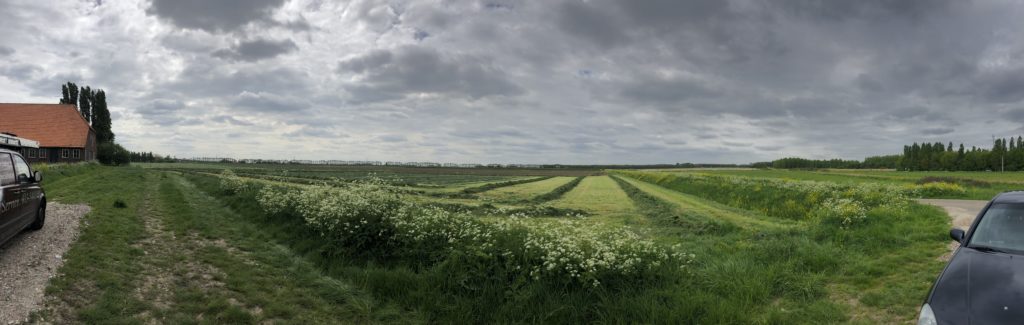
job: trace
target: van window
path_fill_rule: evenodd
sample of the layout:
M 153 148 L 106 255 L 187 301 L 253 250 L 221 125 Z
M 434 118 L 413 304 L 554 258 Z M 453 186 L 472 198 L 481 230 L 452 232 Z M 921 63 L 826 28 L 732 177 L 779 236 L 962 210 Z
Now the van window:
M 13 156 L 14 160 L 15 174 L 20 178 L 23 174 L 25 178 L 31 178 L 31 171 L 28 164 L 19 156 Z
M 7 153 L 0 153 L 0 185 L 8 185 L 12 184 L 16 181 L 13 163 L 11 159 L 11 155 Z

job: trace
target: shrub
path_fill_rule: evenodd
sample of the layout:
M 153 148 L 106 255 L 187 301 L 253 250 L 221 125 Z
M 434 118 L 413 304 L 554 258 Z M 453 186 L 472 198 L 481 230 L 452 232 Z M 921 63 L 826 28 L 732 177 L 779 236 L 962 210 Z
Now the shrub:
M 101 143 L 97 146 L 97 159 L 101 164 L 108 165 L 113 165 L 117 166 L 122 165 L 126 165 L 130 163 L 130 152 L 118 144 L 111 142 L 107 142 Z
M 840 227 L 845 228 L 863 221 L 867 218 L 867 209 L 863 206 L 859 202 L 849 198 L 831 198 L 822 203 L 819 208 L 815 210 L 815 217 L 819 218 L 823 223 L 830 224 L 838 224 Z

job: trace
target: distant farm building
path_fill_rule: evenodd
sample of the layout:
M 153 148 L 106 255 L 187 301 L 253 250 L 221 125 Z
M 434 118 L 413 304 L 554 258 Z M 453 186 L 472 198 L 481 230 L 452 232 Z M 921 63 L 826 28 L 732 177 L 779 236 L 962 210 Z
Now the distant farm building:
M 96 133 L 73 104 L 22 104 L 0 103 L 0 133 L 5 133 L 38 142 L 38 148 L 24 147 L 20 149 L 23 156 L 32 163 L 39 162 L 55 163 L 89 161 L 95 159 L 97 147 Z

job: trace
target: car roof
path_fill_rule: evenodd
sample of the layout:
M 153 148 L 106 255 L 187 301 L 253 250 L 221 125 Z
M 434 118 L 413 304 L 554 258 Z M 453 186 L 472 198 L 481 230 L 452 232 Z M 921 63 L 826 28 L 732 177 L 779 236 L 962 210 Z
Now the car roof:
M 994 203 L 1024 203 L 1024 191 L 1010 191 L 1008 192 L 1003 192 L 996 196 L 993 200 Z

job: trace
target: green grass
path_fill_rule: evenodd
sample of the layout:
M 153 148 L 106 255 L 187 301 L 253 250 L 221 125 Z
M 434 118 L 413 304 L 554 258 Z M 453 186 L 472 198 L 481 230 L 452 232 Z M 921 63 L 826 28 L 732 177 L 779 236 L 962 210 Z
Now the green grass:
M 65 203 L 78 202 L 88 204 L 94 209 L 85 219 L 81 237 L 66 255 L 60 275 L 52 280 L 46 292 L 55 299 L 33 317 L 59 323 L 142 323 L 153 322 L 186 324 L 193 323 L 296 323 L 420 322 L 415 311 L 402 311 L 380 303 L 342 279 L 323 276 L 319 268 L 282 246 L 274 244 L 265 232 L 177 176 L 151 172 L 136 168 L 116 168 L 95 166 L 86 173 L 59 178 L 45 185 L 51 199 Z M 126 208 L 114 208 L 116 200 L 124 201 Z
M 551 191 L 575 179 L 571 177 L 555 177 L 549 179 L 517 185 L 499 188 L 480 193 L 481 198 L 485 200 L 492 200 L 502 202 L 506 202 L 525 201 L 537 196 Z
M 794 223 L 783 220 L 763 217 L 749 211 L 735 208 L 705 200 L 660 186 L 630 178 L 620 178 L 621 180 L 658 199 L 670 204 L 673 212 L 682 215 L 695 215 L 714 220 L 718 220 L 748 229 L 777 229 L 794 225 Z
M 969 184 L 962 184 L 967 190 L 967 194 L 951 196 L 947 195 L 925 196 L 929 198 L 940 198 L 989 200 L 999 193 L 1007 191 L 1024 190 L 1024 172 L 945 172 L 941 171 L 919 172 L 903 172 L 897 171 L 833 169 L 813 170 L 759 169 L 738 170 L 734 169 L 712 169 L 690 170 L 674 169 L 676 170 L 662 170 L 658 172 L 673 174 L 686 174 L 690 173 L 720 175 L 726 175 L 759 178 L 774 178 L 794 180 L 805 180 L 852 184 L 861 183 L 883 183 L 901 185 L 911 185 L 926 177 L 948 177 L 969 180 L 976 180 L 990 183 L 986 186 L 973 186 Z
M 551 202 L 550 204 L 556 207 L 584 210 L 599 215 L 616 215 L 627 214 L 636 212 L 636 207 L 626 194 L 618 185 L 617 183 L 608 176 L 592 176 L 584 179 L 572 190 L 567 193 L 560 199 Z
M 739 210 L 634 179 L 622 178 L 627 184 L 643 191 L 647 195 L 632 195 L 653 221 L 643 226 L 653 226 L 652 234 L 668 242 L 676 242 L 700 256 L 715 257 L 701 260 L 696 271 L 704 284 L 691 289 L 693 295 L 713 295 L 713 307 L 722 304 L 742 306 L 746 310 L 758 310 L 761 318 L 732 319 L 712 318 L 724 322 L 811 323 L 850 322 L 867 324 L 908 322 L 914 318 L 920 303 L 943 264 L 936 259 L 945 250 L 945 233 L 949 226 L 948 216 L 934 207 L 913 204 L 897 215 L 884 210 L 872 210 L 864 223 L 842 230 L 828 223 L 814 220 L 790 221 L 760 216 L 755 212 Z M 737 231 L 693 227 L 693 223 L 656 220 L 665 216 L 684 215 L 689 211 L 698 211 L 690 217 L 706 218 L 716 216 L 742 227 Z

